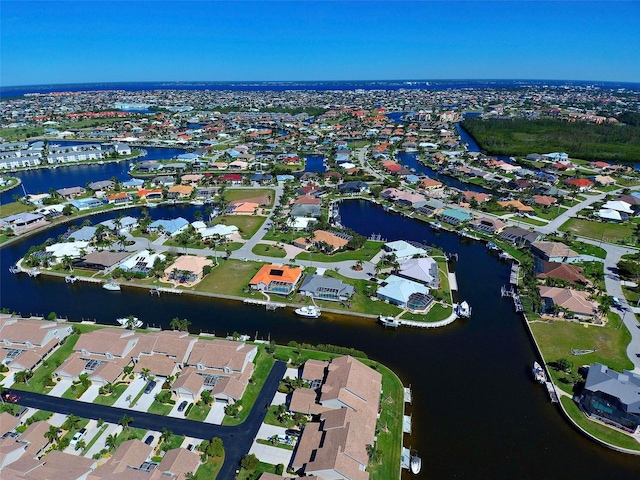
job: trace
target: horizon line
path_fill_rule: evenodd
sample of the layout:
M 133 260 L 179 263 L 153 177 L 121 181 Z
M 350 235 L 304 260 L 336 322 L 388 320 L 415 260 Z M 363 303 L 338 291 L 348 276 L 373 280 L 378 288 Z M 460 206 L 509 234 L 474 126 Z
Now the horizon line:
M 8 85 L 0 86 L 0 89 L 9 89 L 33 87 L 46 87 L 84 85 L 135 84 L 153 83 L 176 84 L 233 84 L 256 83 L 268 84 L 333 83 L 378 83 L 407 82 L 451 82 L 470 81 L 487 82 L 491 81 L 502 82 L 512 81 L 523 82 L 560 82 L 569 83 L 573 82 L 603 84 L 621 84 L 640 85 L 639 81 L 613 80 L 591 80 L 569 79 L 529 78 L 508 78 L 436 78 L 412 79 L 408 78 L 386 79 L 365 79 L 331 80 L 128 80 L 51 83 Z

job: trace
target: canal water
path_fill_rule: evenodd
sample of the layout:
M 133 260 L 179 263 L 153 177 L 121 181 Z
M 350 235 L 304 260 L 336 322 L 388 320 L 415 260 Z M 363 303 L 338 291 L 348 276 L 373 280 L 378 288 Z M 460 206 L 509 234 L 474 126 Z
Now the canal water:
M 326 172 L 325 159 L 324 155 L 305 155 L 305 172 L 316 173 L 322 173 Z
M 12 203 L 14 195 L 23 196 L 25 190 L 28 194 L 47 193 L 51 188 L 56 189 L 77 186 L 85 187 L 87 180 L 91 182 L 110 179 L 114 177 L 121 181 L 126 181 L 130 179 L 129 173 L 129 166 L 135 162 L 150 160 L 170 159 L 178 155 L 185 153 L 186 149 L 176 148 L 144 147 L 147 155 L 131 160 L 125 160 L 118 162 L 106 162 L 102 165 L 97 164 L 61 166 L 55 169 L 45 168 L 18 171 L 9 175 L 19 178 L 22 182 L 22 186 L 3 192 L 0 196 L 0 204 Z M 53 141 L 49 143 L 64 145 L 83 143 L 100 143 L 94 142 Z
M 456 236 L 445 232 L 437 233 L 418 221 L 391 214 L 366 201 L 344 201 L 339 209 L 343 223 L 364 235 L 377 233 L 389 240 L 408 239 L 436 245 L 448 252 L 458 253 L 460 260 L 455 266 L 461 297 L 473 306 L 473 317 L 436 330 L 385 330 L 371 320 L 324 314 L 320 319 L 300 319 L 290 309 L 273 312 L 233 302 L 165 294 L 152 298 L 147 291 L 124 287 L 121 292 L 108 292 L 98 286 L 77 283 L 70 286 L 60 279 L 9 274 L 8 269 L 31 246 L 63 233 L 67 227 L 61 226 L 0 249 L 2 293 L 0 306 L 24 314 L 47 314 L 52 311 L 75 320 L 96 319 L 102 323 L 115 324 L 115 318 L 131 314 L 150 324 L 167 326 L 173 317 L 190 319 L 192 332 L 206 331 L 224 336 L 235 331 L 285 343 L 292 341 L 344 345 L 363 350 L 398 373 L 404 384 L 412 386 L 414 401 L 407 409 L 413 420 L 413 434 L 404 436 L 404 444 L 417 450 L 423 461 L 422 473 L 417 478 L 504 479 L 585 478 L 639 479 L 640 458 L 616 453 L 590 442 L 575 431 L 549 401 L 543 388 L 531 380 L 530 369 L 536 355 L 521 318 L 513 312 L 511 304 L 499 295 L 500 286 L 508 281 L 509 265 L 501 262 L 480 243 L 462 241 Z M 150 208 L 151 217 L 192 216 L 194 206 Z M 91 218 L 95 222 L 117 216 L 112 212 Z

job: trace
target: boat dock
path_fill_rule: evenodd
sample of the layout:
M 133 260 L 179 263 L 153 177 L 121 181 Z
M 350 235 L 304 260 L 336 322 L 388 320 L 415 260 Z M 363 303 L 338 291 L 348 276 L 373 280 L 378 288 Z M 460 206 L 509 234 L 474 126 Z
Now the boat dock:
M 403 433 L 410 434 L 411 434 L 412 430 L 412 420 L 410 415 L 403 415 Z
M 267 310 L 274 310 L 277 308 L 283 308 L 287 306 L 285 303 L 273 302 L 268 300 L 252 299 L 244 299 L 243 302 L 244 304 L 255 305 L 261 305 L 265 306 Z
M 559 401 L 555 388 L 552 382 L 549 381 L 545 382 L 545 383 L 550 399 L 552 403 L 558 403 Z
M 410 466 L 410 457 L 411 457 L 410 453 L 410 449 L 406 448 L 407 447 L 402 447 L 401 458 L 401 468 L 409 470 Z
M 455 291 L 453 290 L 458 291 L 457 279 L 455 273 L 453 272 L 449 272 L 448 275 L 450 290 Z
M 518 264 L 514 262 L 511 266 L 510 279 L 510 284 L 513 285 L 518 285 L 519 273 L 519 264 Z
M 412 395 L 411 388 L 409 387 L 404 387 L 404 403 L 408 403 L 411 404 L 412 402 Z
M 177 294 L 179 295 L 180 294 L 184 291 L 176 288 L 164 287 L 160 287 L 156 289 L 154 289 L 158 291 L 158 295 L 160 295 L 161 292 Z
M 516 293 L 515 289 L 511 287 L 503 286 L 501 288 L 501 297 L 511 297 L 513 301 L 515 310 L 518 314 L 524 312 L 524 308 L 518 293 Z

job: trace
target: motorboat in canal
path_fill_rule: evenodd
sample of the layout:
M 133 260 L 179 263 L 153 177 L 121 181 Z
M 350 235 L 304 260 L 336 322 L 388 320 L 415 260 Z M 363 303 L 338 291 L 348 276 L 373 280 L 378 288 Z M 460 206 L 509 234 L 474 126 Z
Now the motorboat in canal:
M 388 327 L 397 328 L 400 324 L 398 320 L 395 317 L 391 316 L 384 316 L 380 315 L 379 317 L 379 321 L 383 326 Z
M 126 328 L 131 326 L 132 324 L 133 328 L 140 328 L 143 324 L 143 322 L 136 317 L 120 317 L 122 318 L 117 318 L 116 321 L 122 326 Z
M 487 248 L 488 250 L 497 251 L 501 249 L 496 245 L 496 244 L 492 242 L 488 242 L 487 244 Z
M 532 373 L 534 378 L 538 383 L 545 384 L 547 380 L 546 374 L 540 364 L 536 361 L 535 360 L 533 364 Z
M 68 283 L 75 283 L 78 279 L 78 277 L 74 275 L 69 275 L 65 277 L 65 282 Z
M 103 284 L 103 288 L 109 291 L 120 291 L 121 289 L 120 285 L 114 281 L 112 280 L 111 280 Z
M 321 314 L 320 308 L 315 305 L 311 305 L 309 306 L 305 306 L 295 309 L 295 313 L 300 316 L 307 318 L 318 318 Z
M 421 459 L 420 457 L 416 455 L 412 455 L 410 459 L 410 469 L 413 474 L 417 474 L 420 473 L 421 469 Z
M 465 318 L 469 318 L 471 315 L 471 308 L 467 302 L 463 301 L 455 306 L 455 313 L 458 317 Z
M 431 228 L 432 228 L 435 230 L 441 230 L 442 228 L 442 226 L 440 222 L 436 221 L 430 223 Z

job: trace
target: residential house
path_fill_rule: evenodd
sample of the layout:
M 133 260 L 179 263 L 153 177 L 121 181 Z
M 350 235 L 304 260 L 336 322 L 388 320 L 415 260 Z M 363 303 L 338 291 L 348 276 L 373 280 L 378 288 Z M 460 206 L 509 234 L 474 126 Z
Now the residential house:
M 188 199 L 191 195 L 194 190 L 194 187 L 190 185 L 174 185 L 168 189 L 167 198 L 174 199 Z
M 457 225 L 471 220 L 473 217 L 469 212 L 459 209 L 453 209 L 449 208 L 444 210 L 436 216 L 441 220 L 448 223 L 453 225 Z
M 369 184 L 365 182 L 361 181 L 349 181 L 338 185 L 338 189 L 341 194 L 354 194 L 369 193 Z
M 585 276 L 582 268 L 566 263 L 550 262 L 538 259 L 536 259 L 534 267 L 537 278 L 543 280 L 550 278 L 565 281 L 572 283 L 578 283 L 584 285 L 588 284 L 588 281 Z
M 110 190 L 114 188 L 115 187 L 115 183 L 111 180 L 104 180 L 102 181 L 92 182 L 88 184 L 88 188 L 93 191 L 96 192 Z
M 189 255 L 184 255 L 177 258 L 171 265 L 166 268 L 164 272 L 166 280 L 182 283 L 194 284 L 202 280 L 205 274 L 205 267 L 212 266 L 214 261 L 204 257 Z
M 380 283 L 376 294 L 378 298 L 401 307 L 417 311 L 425 311 L 430 305 L 433 299 L 429 294 L 429 288 L 422 284 L 395 275 L 391 275 Z
M 587 292 L 564 288 L 540 286 L 539 291 L 544 303 L 543 311 L 548 313 L 553 311 L 554 307 L 558 307 L 580 318 L 594 318 L 597 314 L 597 308 L 598 304 L 589 300 L 589 293 Z
M 469 226 L 473 229 L 480 232 L 487 234 L 497 234 L 501 232 L 506 228 L 507 224 L 499 218 L 485 217 L 480 217 L 469 222 Z
M 27 231 L 41 226 L 48 225 L 49 223 L 44 215 L 37 213 L 24 212 L 6 217 L 0 219 L 0 223 L 4 229 L 12 229 L 15 233 Z
M 609 425 L 613 424 L 629 433 L 637 433 L 640 426 L 640 375 L 629 370 L 623 370 L 621 374 L 600 363 L 590 365 L 583 390 L 578 399 L 578 403 L 586 414 Z
M 137 252 L 122 262 L 119 266 L 123 271 L 148 275 L 151 271 L 156 261 L 164 261 L 166 257 L 160 253 L 152 253 L 148 250 L 143 250 Z
M 587 179 L 579 178 L 574 178 L 572 179 L 568 179 L 564 180 L 564 184 L 568 185 L 577 189 L 578 191 L 583 192 L 591 190 L 595 183 Z
M 344 248 L 352 238 L 352 236 L 341 232 L 337 232 L 321 230 L 316 230 L 308 237 L 301 237 L 293 241 L 294 245 L 305 250 L 313 246 L 320 248 L 330 253 L 341 248 Z
M 161 232 L 170 236 L 175 236 L 188 228 L 189 223 L 185 218 L 179 217 L 174 219 L 168 220 L 163 219 L 157 220 L 151 223 L 148 228 L 150 232 Z
M 74 263 L 75 266 L 79 268 L 85 268 L 95 270 L 110 270 L 117 267 L 123 260 L 131 256 L 130 252 L 95 251 L 89 253 L 82 257 L 80 261 Z
M 539 258 L 548 262 L 560 262 L 571 263 L 581 261 L 581 256 L 566 245 L 560 242 L 536 241 L 530 245 L 531 252 Z
M 528 245 L 534 242 L 543 237 L 543 234 L 534 230 L 533 231 L 529 230 L 519 227 L 507 227 L 499 234 L 502 239 L 509 242 L 519 246 L 524 245 Z
M 132 200 L 131 196 L 126 192 L 117 192 L 119 193 L 112 194 L 107 196 L 106 199 L 109 204 L 116 204 L 114 205 L 125 204 L 131 202 Z
M 66 199 L 71 199 L 77 196 L 86 194 L 86 189 L 82 187 L 76 186 L 78 187 L 69 187 L 55 190 L 62 197 Z
M 436 289 L 439 287 L 439 274 L 437 261 L 430 257 L 423 257 L 419 258 L 405 258 L 399 262 L 400 267 L 397 273 L 398 276 L 419 282 Z
M 283 295 L 287 295 L 293 292 L 302 275 L 302 269 L 295 267 L 272 265 L 263 265 L 262 267 L 251 280 L 249 284 L 251 288 L 268 293 L 273 293 Z
M 316 299 L 334 301 L 345 301 L 352 297 L 354 293 L 354 287 L 344 283 L 340 280 L 319 275 L 312 274 L 306 276 L 299 289 L 299 292 L 305 295 L 310 296 Z
M 383 245 L 383 249 L 387 252 L 394 254 L 398 260 L 409 258 L 416 256 L 424 256 L 428 254 L 428 251 L 403 240 L 397 240 L 399 241 L 388 242 Z

